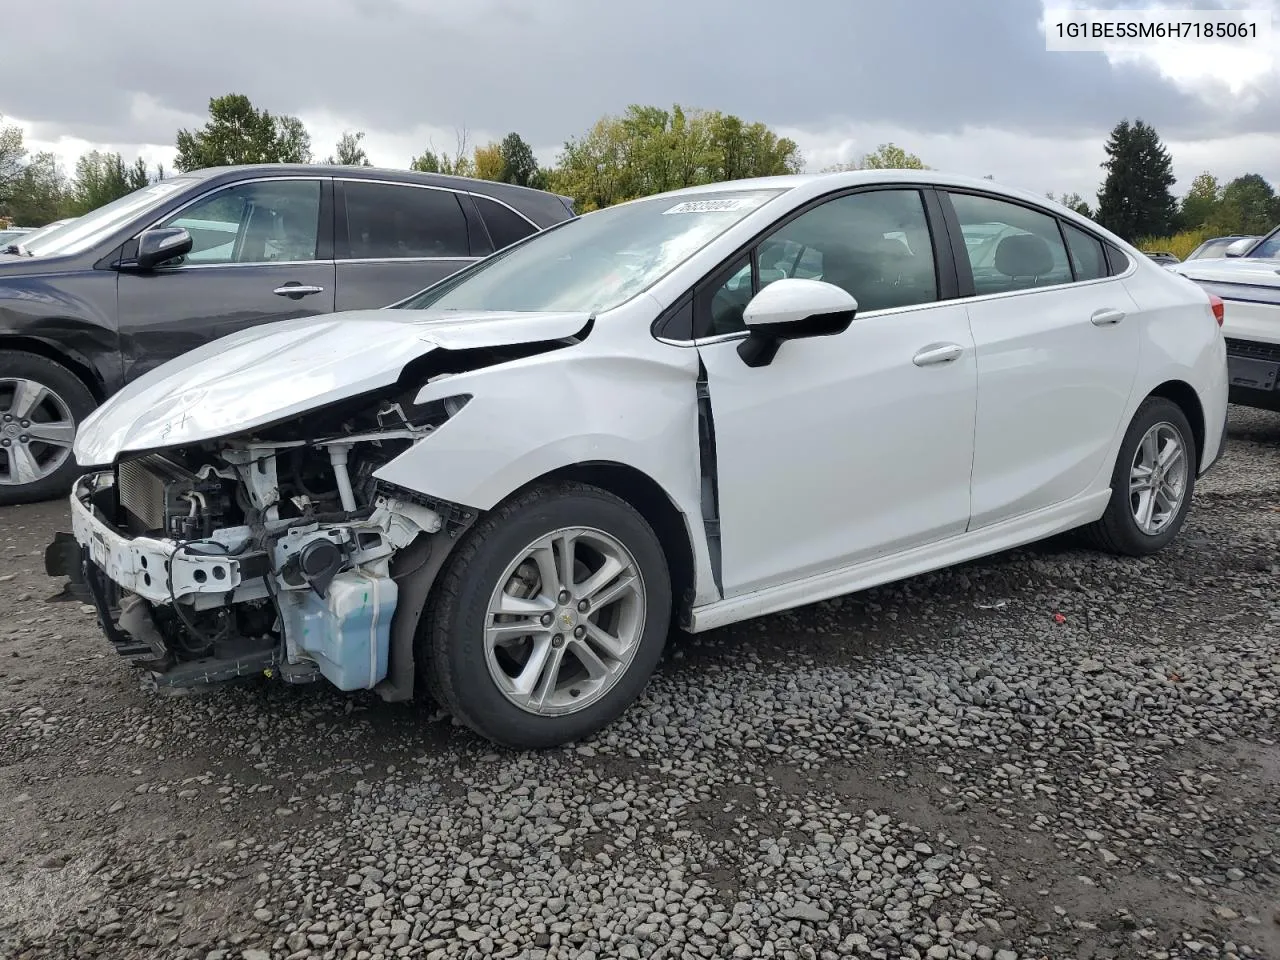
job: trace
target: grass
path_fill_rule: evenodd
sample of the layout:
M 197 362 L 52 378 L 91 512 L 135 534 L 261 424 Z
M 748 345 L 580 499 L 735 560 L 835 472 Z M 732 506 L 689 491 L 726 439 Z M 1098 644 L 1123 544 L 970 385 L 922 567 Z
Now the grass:
M 1183 260 L 1204 241 L 1220 234 L 1207 228 L 1200 228 L 1195 230 L 1182 231 L 1170 237 L 1158 238 L 1150 237 L 1141 239 L 1135 244 L 1143 253 L 1158 252 L 1170 253 Z

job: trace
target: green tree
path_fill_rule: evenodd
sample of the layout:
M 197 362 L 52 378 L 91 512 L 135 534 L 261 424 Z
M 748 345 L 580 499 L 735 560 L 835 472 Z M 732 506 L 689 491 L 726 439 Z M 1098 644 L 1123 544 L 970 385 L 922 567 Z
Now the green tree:
M 1055 197 L 1052 192 L 1048 192 L 1046 195 L 1049 200 L 1057 202 L 1066 207 L 1086 217 L 1092 217 L 1093 214 L 1088 204 L 1078 193 L 1064 194 L 1060 197 Z
M 519 134 L 512 132 L 505 136 L 499 146 L 502 163 L 502 169 L 500 179 L 504 182 L 529 187 L 540 188 L 545 185 L 545 175 L 539 167 L 531 147 Z
M 178 152 L 175 162 L 177 169 L 184 172 L 207 167 L 236 164 L 282 162 L 304 163 L 310 161 L 310 137 L 301 121 L 291 116 L 274 116 L 267 111 L 256 109 L 248 98 L 241 94 L 229 94 L 209 100 L 210 121 L 196 131 L 179 130 L 176 141 Z
M 429 144 L 424 153 L 411 159 L 410 168 L 416 171 L 468 177 L 474 175 L 474 160 L 468 146 L 469 136 L 465 127 L 455 131 L 455 149 L 452 155 L 436 150 L 433 144 Z
M 1249 173 L 1232 180 L 1222 191 L 1222 199 L 1210 221 L 1215 230 L 1225 233 L 1264 234 L 1270 230 L 1273 225 L 1277 195 L 1271 185 L 1259 174 Z
M 52 153 L 43 152 L 33 155 L 23 166 L 17 182 L 4 205 L 4 212 L 14 222 L 24 226 L 39 227 L 62 217 L 67 201 L 67 183 L 64 175 Z
M 919 157 L 890 142 L 881 145 L 874 151 L 864 156 L 861 161 L 861 168 L 866 169 L 927 169 Z
M 1185 229 L 1198 229 L 1208 224 L 1214 219 L 1222 200 L 1222 188 L 1214 175 L 1206 171 L 1197 176 L 1181 202 L 1180 211 L 1181 226 Z
M 68 212 L 74 215 L 81 215 L 147 185 L 150 180 L 144 161 L 139 157 L 133 165 L 126 166 L 120 154 L 91 151 L 77 159 L 74 177 L 68 196 Z
M 553 188 L 576 199 L 576 209 L 584 212 L 634 198 L 691 185 L 743 178 L 798 172 L 803 162 L 795 142 L 778 136 L 762 123 L 747 123 L 740 118 L 714 111 L 688 110 L 676 105 L 670 110 L 650 106 L 632 105 L 620 116 L 607 116 L 598 120 L 586 134 L 566 142 L 550 180 Z
M 1177 217 L 1177 205 L 1171 191 L 1174 181 L 1171 157 L 1154 129 L 1139 119 L 1132 124 L 1126 119 L 1115 125 L 1104 148 L 1108 158 L 1101 165 L 1107 172 L 1098 200 L 1097 218 L 1101 224 L 1127 240 L 1150 236 L 1168 236 L 1173 232 Z
M 411 158 L 409 168 L 414 171 L 430 173 L 438 173 L 442 172 L 439 156 L 429 148 L 422 154 Z
M 287 115 L 279 115 L 274 118 L 276 135 L 276 152 L 278 162 L 301 164 L 310 163 L 312 159 L 310 135 L 302 121 L 296 117 Z
M 360 166 L 372 166 L 361 143 L 365 135 L 364 131 L 344 131 L 336 146 L 336 154 L 326 158 L 325 162 L 329 164 Z
M 495 181 L 501 181 L 504 167 L 500 144 L 495 141 L 484 146 L 475 147 L 472 160 L 472 175 L 480 179 Z
M 928 169 L 919 157 L 889 141 L 880 145 L 873 152 L 863 155 L 854 161 L 838 164 L 825 168 L 823 172 L 837 172 L 868 169 Z M 994 179 L 989 174 L 986 179 Z
M 22 129 L 15 125 L 0 125 L 0 209 L 10 199 L 20 181 L 27 153 Z

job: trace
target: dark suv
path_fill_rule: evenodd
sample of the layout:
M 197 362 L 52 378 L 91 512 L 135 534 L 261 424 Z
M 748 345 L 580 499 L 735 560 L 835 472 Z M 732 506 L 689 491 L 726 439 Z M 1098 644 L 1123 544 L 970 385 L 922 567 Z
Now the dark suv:
M 574 216 L 571 199 L 546 192 L 482 180 L 361 167 L 269 164 L 208 169 L 157 182 L 75 220 L 0 255 L 0 505 L 43 499 L 65 492 L 77 470 L 70 448 L 77 424 L 102 400 L 146 371 L 194 347 L 247 326 L 280 319 L 389 305 L 524 237 Z

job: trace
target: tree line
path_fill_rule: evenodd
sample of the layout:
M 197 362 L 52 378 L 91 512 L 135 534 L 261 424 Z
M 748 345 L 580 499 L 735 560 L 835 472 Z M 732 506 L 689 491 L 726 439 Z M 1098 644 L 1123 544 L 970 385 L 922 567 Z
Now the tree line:
M 457 131 L 451 149 L 428 144 L 420 154 L 407 158 L 409 169 L 473 177 L 551 190 L 572 197 L 580 213 L 670 189 L 712 182 L 799 172 L 805 166 L 798 145 L 762 124 L 718 111 L 676 106 L 669 108 L 631 104 L 622 114 L 603 117 L 582 135 L 567 140 L 550 168 L 540 166 L 530 145 L 516 131 L 488 143 L 472 144 L 466 129 Z M 1266 232 L 1280 217 L 1280 198 L 1265 177 L 1251 172 L 1224 183 L 1207 171 L 1197 176 L 1182 199 L 1175 198 L 1171 156 L 1154 129 L 1141 120 L 1124 120 L 1115 125 L 1105 144 L 1104 177 L 1093 205 L 1076 193 L 1054 198 L 1131 241 L 1150 243 L 1184 232 L 1187 244 L 1197 236 Z M 79 157 L 69 177 L 50 153 L 27 154 L 20 127 L 0 125 L 0 218 L 34 227 L 62 217 L 79 215 L 165 176 L 164 168 L 149 169 L 141 159 L 127 165 L 119 153 L 91 151 Z M 175 166 L 179 173 L 219 165 L 274 162 L 370 166 L 360 129 L 344 131 L 331 153 L 316 159 L 310 134 L 299 118 L 258 108 L 242 93 L 211 98 L 208 118 L 202 127 L 177 131 Z M 854 161 L 825 170 L 927 168 L 920 158 L 897 144 L 887 143 Z

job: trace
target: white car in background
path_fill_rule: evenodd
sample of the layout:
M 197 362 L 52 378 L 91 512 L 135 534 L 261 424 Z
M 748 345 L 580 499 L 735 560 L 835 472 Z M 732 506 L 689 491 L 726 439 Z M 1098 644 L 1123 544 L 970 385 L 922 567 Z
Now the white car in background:
M 73 534 L 50 547 L 50 573 L 83 574 L 110 640 L 164 688 L 259 673 L 292 682 L 319 679 L 404 700 L 423 682 L 456 717 L 496 742 L 534 749 L 584 738 L 616 717 L 642 692 L 674 623 L 697 632 L 880 584 L 1081 528 L 1104 550 L 1152 555 L 1179 534 L 1198 478 L 1221 454 L 1228 396 L 1220 311 L 1210 297 L 1089 220 L 1034 194 L 930 171 L 874 171 L 726 182 L 633 201 L 563 222 L 476 263 L 392 308 L 277 322 L 230 335 L 153 369 L 106 401 L 80 427 L 74 456 L 88 470 L 71 495 Z
M 1231 403 L 1280 412 L 1280 231 L 1280 226 L 1259 241 L 1239 240 L 1230 256 L 1192 260 L 1169 268 L 1193 281 L 1223 301 L 1225 313 L 1223 331 L 1226 338 Z

